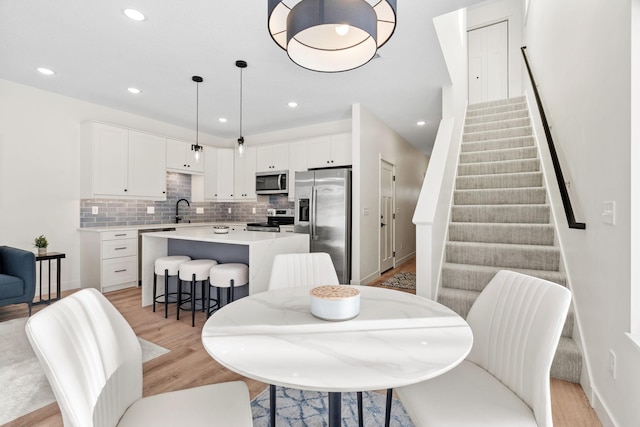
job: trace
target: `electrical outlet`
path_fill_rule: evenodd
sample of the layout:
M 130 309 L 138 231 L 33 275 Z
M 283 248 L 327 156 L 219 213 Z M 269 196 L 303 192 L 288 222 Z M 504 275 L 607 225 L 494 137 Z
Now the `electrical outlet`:
M 609 352 L 609 372 L 611 376 L 615 381 L 616 378 L 616 355 L 612 349 L 610 349 Z
M 254 206 L 252 209 L 252 213 L 255 214 L 256 214 L 256 209 Z
M 204 208 L 202 207 L 197 207 L 196 210 L 196 214 L 204 214 Z
M 155 207 L 153 206 L 147 206 L 147 214 L 154 214 L 155 212 Z
M 98 206 L 92 206 L 92 215 L 97 215 L 99 212 L 99 210 Z
M 228 208 L 228 213 L 231 214 L 231 208 Z
M 363 216 L 368 216 L 369 214 L 369 208 L 365 208 L 367 207 L 363 208 Z

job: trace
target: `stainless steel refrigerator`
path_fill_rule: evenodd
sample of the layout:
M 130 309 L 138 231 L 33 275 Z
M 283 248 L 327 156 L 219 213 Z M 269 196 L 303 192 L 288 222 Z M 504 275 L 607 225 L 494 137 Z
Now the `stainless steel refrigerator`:
M 295 177 L 295 213 L 294 232 L 299 233 L 305 233 L 310 235 L 310 252 L 327 252 L 331 257 L 341 284 L 349 284 L 351 279 L 351 168 L 338 168 L 296 172 Z

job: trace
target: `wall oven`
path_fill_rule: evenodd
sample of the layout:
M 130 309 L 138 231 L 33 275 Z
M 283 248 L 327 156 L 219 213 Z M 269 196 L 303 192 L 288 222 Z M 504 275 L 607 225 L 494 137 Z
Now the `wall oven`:
M 256 194 L 260 195 L 279 194 L 288 194 L 289 181 L 288 176 L 288 171 L 271 171 L 267 172 L 256 172 Z

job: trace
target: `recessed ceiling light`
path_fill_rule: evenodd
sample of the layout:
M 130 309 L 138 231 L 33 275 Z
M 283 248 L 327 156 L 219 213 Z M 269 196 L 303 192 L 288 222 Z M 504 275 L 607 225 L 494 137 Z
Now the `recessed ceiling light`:
M 294 101 L 292 101 L 288 103 L 288 106 L 292 108 L 296 108 L 298 105 L 298 103 Z
M 56 73 L 50 69 L 42 67 L 40 67 L 36 70 L 45 75 L 52 75 Z
M 227 118 L 223 117 L 219 117 L 218 120 L 221 123 L 225 123 L 227 122 Z
M 417 124 L 419 126 L 425 126 L 427 122 L 425 121 L 418 121 Z
M 124 9 L 123 12 L 127 17 L 135 21 L 143 21 L 147 18 L 141 12 L 135 9 Z
M 133 94 L 137 94 L 141 93 L 141 90 L 137 88 L 131 87 L 130 87 L 126 89 L 128 90 L 128 91 Z

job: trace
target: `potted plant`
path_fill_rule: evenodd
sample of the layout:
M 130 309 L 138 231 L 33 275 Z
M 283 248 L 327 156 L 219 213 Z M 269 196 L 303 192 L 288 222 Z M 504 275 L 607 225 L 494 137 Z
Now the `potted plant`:
M 44 235 L 40 235 L 40 236 L 35 238 L 34 242 L 34 246 L 38 248 L 38 255 L 43 255 L 47 253 L 48 242 L 46 237 Z

